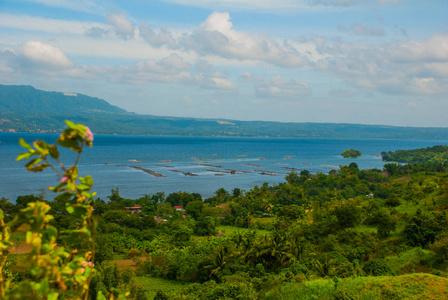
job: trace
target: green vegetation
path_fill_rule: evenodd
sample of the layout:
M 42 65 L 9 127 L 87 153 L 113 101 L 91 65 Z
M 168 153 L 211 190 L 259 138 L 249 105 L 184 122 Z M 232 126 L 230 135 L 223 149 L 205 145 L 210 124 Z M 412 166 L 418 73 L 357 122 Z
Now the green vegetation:
M 358 150 L 350 149 L 346 149 L 348 150 L 343 151 L 341 155 L 345 158 L 356 158 L 361 157 L 361 152 Z
M 403 299 L 413 298 L 444 299 L 448 296 L 448 166 L 442 163 L 386 164 L 383 169 L 360 170 L 355 162 L 326 174 L 312 175 L 306 171 L 289 173 L 282 184 L 255 186 L 247 191 L 218 189 L 212 197 L 203 200 L 200 194 L 177 192 L 166 196 L 163 192 L 135 199 L 122 198 L 118 189 L 112 190 L 108 200 L 96 199 L 90 202 L 94 241 L 94 265 L 88 278 L 85 270 L 72 267 L 73 257 L 91 254 L 89 243 L 65 238 L 65 233 L 79 230 L 83 225 L 76 213 L 80 199 L 71 194 L 51 202 L 34 195 L 19 196 L 14 205 L 2 197 L 0 205 L 4 215 L 2 226 L 2 260 L 1 292 L 8 296 L 20 293 L 25 283 L 41 278 L 40 285 L 32 285 L 36 295 L 56 299 L 71 298 L 78 299 L 86 292 L 90 299 L 118 298 L 143 299 Z M 4 242 L 10 242 L 8 228 L 25 232 L 42 217 L 23 219 L 23 214 L 37 203 L 48 208 L 47 221 L 42 240 L 57 233 L 57 238 L 40 249 L 39 256 L 34 251 L 39 235 L 15 235 L 14 243 L 27 246 L 29 254 L 10 253 Z M 71 170 L 71 179 L 60 181 L 58 189 L 73 187 L 84 196 L 90 180 L 77 183 Z M 29 266 L 29 261 L 40 261 L 49 254 L 65 252 L 73 254 L 62 257 L 56 263 Z M 68 282 L 72 275 L 86 284 L 80 289 L 63 290 L 62 282 Z M 68 265 L 74 271 L 61 273 Z M 38 162 L 27 167 L 40 169 Z M 77 146 L 68 141 L 60 141 L 65 145 Z M 63 276 L 54 278 L 52 271 Z M 84 263 L 91 267 L 86 255 Z
M 192 283 L 186 283 L 173 280 L 168 280 L 160 278 L 149 277 L 145 276 L 135 277 L 135 281 L 139 284 L 142 285 L 145 290 L 145 296 L 149 299 L 154 299 L 158 293 L 159 297 L 163 294 L 179 294 L 187 287 Z
M 399 150 L 392 152 L 382 152 L 381 154 L 383 161 L 390 161 L 404 163 L 420 163 L 424 162 L 431 163 L 448 163 L 448 146 L 437 145 L 432 147 L 422 148 L 410 150 Z
M 291 123 L 210 119 L 163 117 L 130 113 L 111 105 L 104 100 L 80 94 L 76 96 L 55 92 L 47 92 L 35 89 L 29 86 L 12 86 L 0 85 L 0 132 L 14 131 L 19 132 L 60 132 L 65 126 L 64 121 L 68 118 L 77 123 L 85 124 L 96 134 L 160 135 L 208 136 L 273 137 L 324 138 L 369 138 L 392 139 L 433 139 L 448 140 L 448 128 L 422 128 L 349 124 L 311 123 Z

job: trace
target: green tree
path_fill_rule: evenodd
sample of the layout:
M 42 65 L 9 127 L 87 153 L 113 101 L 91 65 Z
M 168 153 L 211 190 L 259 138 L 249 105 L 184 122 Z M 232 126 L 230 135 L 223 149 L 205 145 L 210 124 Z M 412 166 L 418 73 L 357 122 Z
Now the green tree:
M 203 207 L 204 209 L 204 204 L 202 201 L 198 200 L 196 200 L 188 203 L 185 208 L 185 212 L 196 220 L 202 215 Z

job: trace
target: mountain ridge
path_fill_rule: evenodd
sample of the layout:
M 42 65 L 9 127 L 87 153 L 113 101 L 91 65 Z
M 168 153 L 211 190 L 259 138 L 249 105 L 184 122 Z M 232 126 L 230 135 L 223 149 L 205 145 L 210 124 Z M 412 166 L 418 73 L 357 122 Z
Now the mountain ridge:
M 448 140 L 448 128 L 434 127 L 405 127 L 385 125 L 372 125 L 341 123 L 277 122 L 269 121 L 242 121 L 229 119 L 174 117 L 135 114 L 113 105 L 109 104 L 106 100 L 77 93 L 49 92 L 36 89 L 32 86 L 20 85 L 13 86 L 0 85 L 0 132 L 58 132 L 65 126 L 64 120 L 69 119 L 75 122 L 87 124 L 96 134 L 162 135 L 210 136 L 271 137 L 320 138 L 419 139 Z

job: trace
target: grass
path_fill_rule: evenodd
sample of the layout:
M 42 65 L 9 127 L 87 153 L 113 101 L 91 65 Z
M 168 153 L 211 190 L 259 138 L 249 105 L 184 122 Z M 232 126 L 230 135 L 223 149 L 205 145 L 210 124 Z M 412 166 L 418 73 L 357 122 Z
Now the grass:
M 26 232 L 15 231 L 17 232 L 13 232 L 10 237 L 10 240 L 14 242 L 21 242 L 26 240 Z
M 165 294 L 169 295 L 173 293 L 179 294 L 182 290 L 184 288 L 192 283 L 185 283 L 177 281 L 167 280 L 163 279 L 144 276 L 140 276 L 136 278 L 138 283 L 142 284 L 146 290 L 146 295 L 148 299 L 153 299 L 159 290 L 163 291 Z
M 337 284 L 331 279 L 321 279 L 298 284 L 291 283 L 283 287 L 275 293 L 269 293 L 266 298 L 269 299 L 336 299 L 382 299 L 386 300 L 401 299 L 446 299 L 448 292 L 448 279 L 429 274 L 424 274 L 417 273 L 399 276 L 359 277 L 340 279 Z
M 224 232 L 226 236 L 230 236 L 238 233 L 238 232 L 242 233 L 246 232 L 250 230 L 254 230 L 257 234 L 262 235 L 268 234 L 271 232 L 267 230 L 257 229 L 253 229 L 243 228 L 231 226 L 218 226 L 217 229 L 218 231 L 222 231 Z

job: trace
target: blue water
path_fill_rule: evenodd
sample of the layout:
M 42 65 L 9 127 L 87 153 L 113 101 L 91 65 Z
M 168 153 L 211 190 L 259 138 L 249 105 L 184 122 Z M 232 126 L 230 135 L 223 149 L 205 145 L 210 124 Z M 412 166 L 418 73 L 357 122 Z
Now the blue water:
M 307 169 L 311 172 L 322 172 L 326 173 L 340 165 L 347 165 L 355 161 L 361 169 L 374 168 L 381 168 L 384 164 L 378 156 L 382 151 L 392 151 L 400 149 L 412 149 L 442 144 L 447 145 L 448 141 L 396 140 L 314 139 L 260 138 L 200 137 L 165 137 L 96 135 L 93 148 L 86 149 L 79 162 L 80 175 L 92 175 L 94 179 L 94 189 L 102 199 L 106 199 L 112 188 L 118 188 L 121 196 L 132 199 L 162 191 L 167 194 L 179 191 L 183 191 L 200 193 L 204 198 L 211 196 L 217 189 L 222 187 L 230 191 L 234 188 L 248 190 L 255 185 L 261 185 L 265 182 L 272 184 L 283 182 L 286 174 L 292 170 L 287 168 Z M 52 144 L 58 136 L 54 134 L 28 134 L 0 133 L 0 197 L 5 197 L 14 202 L 18 195 L 37 194 L 44 190 L 47 199 L 54 197 L 53 193 L 47 190 L 48 186 L 57 184 L 59 179 L 50 169 L 38 174 L 27 172 L 24 167 L 25 161 L 16 162 L 15 157 L 24 150 L 17 143 L 20 136 L 30 143 L 39 138 Z M 363 157 L 355 159 L 345 159 L 340 156 L 343 150 L 352 148 L 360 150 Z M 153 176 L 129 166 L 136 166 L 150 169 L 166 176 L 162 178 Z M 64 163 L 71 164 L 76 157 L 70 153 L 63 152 Z M 210 172 L 207 168 L 215 170 L 238 170 L 237 174 Z M 186 176 L 169 170 L 177 170 L 196 174 L 199 176 Z M 277 176 L 261 175 L 260 171 L 268 171 Z M 199 164 L 210 164 L 216 167 L 210 167 Z M 172 162 L 161 162 L 168 159 Z M 214 174 L 225 174 L 220 177 Z M 141 163 L 130 161 L 135 160 Z

